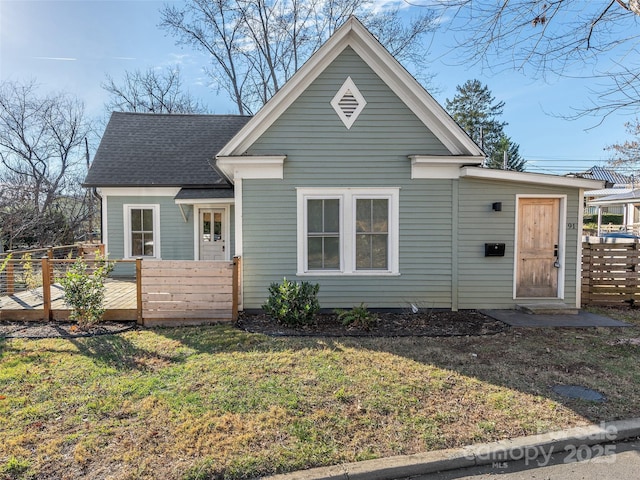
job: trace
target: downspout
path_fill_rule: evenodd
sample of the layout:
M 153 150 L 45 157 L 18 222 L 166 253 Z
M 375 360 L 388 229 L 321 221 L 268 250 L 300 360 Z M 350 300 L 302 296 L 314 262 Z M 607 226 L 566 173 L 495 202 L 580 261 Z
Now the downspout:
M 92 193 L 95 198 L 99 201 L 100 209 L 100 242 L 103 246 L 104 245 L 103 234 L 103 221 L 102 223 L 103 217 L 103 200 L 102 196 L 98 193 L 97 188 L 98 187 L 93 187 L 92 189 Z

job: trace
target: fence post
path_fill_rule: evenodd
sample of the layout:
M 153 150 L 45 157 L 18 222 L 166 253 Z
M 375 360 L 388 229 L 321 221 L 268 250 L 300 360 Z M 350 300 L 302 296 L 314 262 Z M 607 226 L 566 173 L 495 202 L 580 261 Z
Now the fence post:
M 10 259 L 7 263 L 5 272 L 6 290 L 7 295 L 13 295 L 15 291 L 14 288 L 15 277 L 14 276 L 14 262 Z
M 233 261 L 232 286 L 232 320 L 235 322 L 238 318 L 238 308 L 239 286 L 238 282 L 239 278 L 239 272 L 241 259 L 237 256 L 234 256 Z
M 582 268 L 581 277 L 582 281 L 581 286 L 581 305 L 589 305 L 590 301 L 590 282 L 591 262 L 592 255 L 591 248 L 591 244 L 587 243 L 582 243 L 582 255 L 581 270 Z
M 41 259 L 42 273 L 43 305 L 43 311 L 44 321 L 52 321 L 51 288 L 51 282 L 50 261 L 48 256 L 46 256 Z
M 137 314 L 137 324 L 142 325 L 144 324 L 143 316 L 142 303 L 142 258 L 136 258 L 136 292 Z M 102 246 L 103 250 L 104 248 L 103 244 Z

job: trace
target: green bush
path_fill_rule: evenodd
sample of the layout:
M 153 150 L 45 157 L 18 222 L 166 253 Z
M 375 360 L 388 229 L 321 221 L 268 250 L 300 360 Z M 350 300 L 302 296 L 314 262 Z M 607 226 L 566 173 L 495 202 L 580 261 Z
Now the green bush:
M 113 263 L 108 262 L 105 258 L 97 255 L 94 266 L 90 269 L 84 259 L 77 259 L 59 281 L 64 289 L 65 302 L 71 307 L 70 319 L 78 323 L 79 328 L 87 328 L 101 321 L 105 310 L 104 305 L 105 290 L 104 281 L 113 268 Z
M 284 278 L 282 283 L 272 283 L 269 288 L 269 298 L 262 308 L 266 313 L 284 325 L 293 326 L 308 324 L 313 322 L 320 308 L 317 296 L 319 289 L 319 285 L 306 282 L 297 283 L 289 281 Z
M 613 225 L 623 225 L 623 215 L 621 214 L 603 213 L 602 215 L 601 224 L 604 225 L 612 224 Z M 585 215 L 583 218 L 583 224 L 593 223 L 597 224 L 598 216 L 594 214 L 590 215 Z
M 363 302 L 360 305 L 349 310 L 343 310 L 341 309 L 335 310 L 339 320 L 346 326 L 368 329 L 372 328 L 377 323 L 378 319 L 377 315 L 368 311 L 367 307 Z

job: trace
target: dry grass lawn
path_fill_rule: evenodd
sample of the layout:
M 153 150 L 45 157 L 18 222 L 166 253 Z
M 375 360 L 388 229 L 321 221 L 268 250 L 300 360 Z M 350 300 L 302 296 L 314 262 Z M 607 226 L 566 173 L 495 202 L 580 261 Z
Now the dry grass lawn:
M 634 323 L 636 327 L 623 329 L 513 329 L 495 336 L 450 338 L 274 338 L 242 332 L 227 326 L 144 330 L 84 339 L 0 340 L 0 478 L 67 479 L 173 479 L 246 478 L 322 465 L 431 450 L 548 431 L 593 422 L 639 416 L 640 407 L 640 311 L 603 312 Z M 608 402 L 596 403 L 561 398 L 550 391 L 555 384 L 579 384 L 605 393 Z

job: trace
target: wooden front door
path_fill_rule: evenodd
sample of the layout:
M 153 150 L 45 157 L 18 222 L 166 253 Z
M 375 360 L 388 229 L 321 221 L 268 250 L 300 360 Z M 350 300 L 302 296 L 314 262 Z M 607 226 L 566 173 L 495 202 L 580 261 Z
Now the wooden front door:
M 200 209 L 199 218 L 199 223 L 200 251 L 199 260 L 222 261 L 226 260 L 224 213 L 224 209 L 210 209 Z
M 518 235 L 516 277 L 516 298 L 539 297 L 558 298 L 559 260 L 560 198 L 520 198 L 518 204 Z

